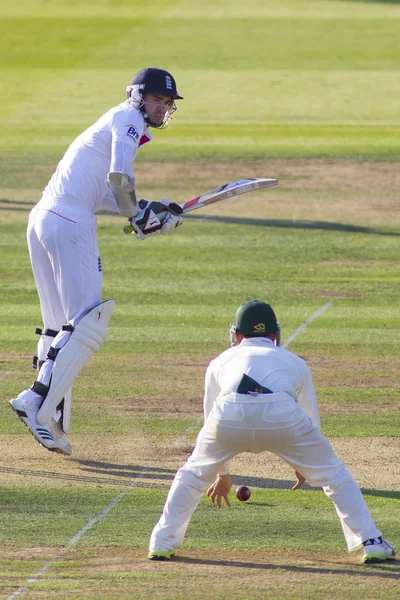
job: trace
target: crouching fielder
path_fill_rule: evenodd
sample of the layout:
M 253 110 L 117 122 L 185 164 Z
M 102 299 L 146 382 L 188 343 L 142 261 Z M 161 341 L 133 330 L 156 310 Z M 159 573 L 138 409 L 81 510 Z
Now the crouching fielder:
M 394 550 L 374 524 L 358 485 L 344 464 L 338 459 L 326 437 L 321 433 L 316 396 L 309 368 L 301 358 L 279 346 L 279 325 L 271 305 L 254 300 L 241 305 L 236 312 L 235 321 L 231 328 L 231 341 L 233 346 L 211 361 L 205 376 L 204 413 L 205 421 L 192 454 L 186 463 L 177 473 L 170 490 L 161 516 L 152 533 L 149 548 L 150 560 L 168 560 L 182 543 L 191 517 L 205 491 L 212 501 L 220 507 L 222 499 L 230 506 L 228 495 L 231 487 L 229 460 L 243 452 L 258 453 L 268 451 L 278 455 L 294 468 L 297 478 L 296 489 L 307 480 L 313 486 L 320 486 L 333 503 L 340 521 L 348 551 L 363 547 L 363 563 L 377 562 L 395 558 Z
M 150 127 L 161 129 L 166 127 L 176 107 L 175 101 L 182 98 L 177 91 L 175 80 L 166 70 L 155 68 L 147 68 L 137 72 L 127 88 L 127 99 L 107 112 L 95 123 L 74 140 L 57 167 L 40 200 L 30 213 L 27 235 L 30 258 L 40 302 L 43 328 L 36 331 L 40 336 L 34 366 L 38 371 L 37 379 L 30 389 L 24 391 L 11 401 L 11 406 L 39 443 L 49 450 L 69 455 L 73 451 L 65 433 L 69 431 L 73 382 L 90 357 L 99 350 L 107 334 L 107 326 L 115 303 L 111 300 L 101 303 L 102 267 L 96 235 L 96 213 L 100 208 L 116 212 L 129 219 L 135 238 L 142 239 L 156 233 L 166 234 L 182 224 L 181 207 L 165 198 L 159 204 L 137 199 L 132 164 L 140 147 L 151 141 Z

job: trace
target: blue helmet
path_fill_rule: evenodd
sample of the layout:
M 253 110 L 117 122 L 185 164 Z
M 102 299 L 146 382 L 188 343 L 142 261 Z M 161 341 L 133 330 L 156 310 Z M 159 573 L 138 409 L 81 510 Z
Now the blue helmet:
M 149 126 L 160 128 L 165 127 L 172 113 L 176 111 L 175 100 L 184 98 L 178 94 L 174 77 L 167 71 L 162 69 L 150 67 L 151 68 L 145 68 L 136 73 L 127 87 L 127 97 L 130 103 L 136 108 L 141 111 L 146 122 Z M 147 93 L 170 96 L 174 101 L 170 111 L 168 113 L 164 122 L 159 125 L 152 123 L 145 110 L 143 100 L 143 95 Z

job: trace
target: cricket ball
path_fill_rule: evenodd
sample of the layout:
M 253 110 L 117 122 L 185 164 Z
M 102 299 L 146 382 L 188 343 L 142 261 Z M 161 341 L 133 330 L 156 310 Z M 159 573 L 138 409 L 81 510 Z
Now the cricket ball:
M 251 495 L 251 491 L 249 487 L 248 487 L 244 485 L 237 487 L 235 492 L 236 496 L 239 501 L 245 502 L 249 499 Z

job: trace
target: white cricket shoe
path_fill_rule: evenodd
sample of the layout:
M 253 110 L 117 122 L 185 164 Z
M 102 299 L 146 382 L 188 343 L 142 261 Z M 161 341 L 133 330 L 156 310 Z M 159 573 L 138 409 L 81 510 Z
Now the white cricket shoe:
M 58 447 L 55 451 L 61 454 L 70 455 L 72 454 L 72 447 L 69 442 L 64 432 L 60 423 L 52 418 L 50 422 L 50 429 L 52 434 L 58 445 Z
M 381 537 L 373 538 L 363 542 L 363 563 L 367 564 L 374 563 L 382 562 L 386 560 L 395 560 L 395 553 L 394 549 L 389 542 Z
M 10 400 L 10 405 L 20 419 L 28 428 L 37 441 L 48 450 L 57 452 L 59 451 L 59 447 L 50 430 L 50 425 L 41 425 L 37 420 L 37 415 L 43 399 L 37 394 L 30 389 L 28 390 L 24 390 L 17 398 Z

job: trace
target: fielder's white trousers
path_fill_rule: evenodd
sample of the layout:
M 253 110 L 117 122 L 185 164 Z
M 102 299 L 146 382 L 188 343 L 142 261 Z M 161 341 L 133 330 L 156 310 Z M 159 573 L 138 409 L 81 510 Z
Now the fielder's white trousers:
M 303 411 L 295 399 L 284 393 L 257 396 L 260 400 L 256 402 L 249 396 L 234 394 L 223 397 L 229 401 L 217 401 L 198 436 L 196 447 L 187 462 L 177 473 L 171 487 L 160 519 L 153 530 L 149 546 L 150 550 L 172 551 L 178 548 L 182 543 L 191 517 L 208 486 L 212 484 L 225 462 L 242 452 L 258 453 L 269 451 L 279 456 L 305 477 L 311 486 L 322 486 L 324 492 L 333 502 L 342 527 L 348 550 L 355 550 L 365 540 L 383 535 L 375 526 L 358 485 L 343 463 L 338 459 L 326 437 L 312 424 L 311 420 Z

